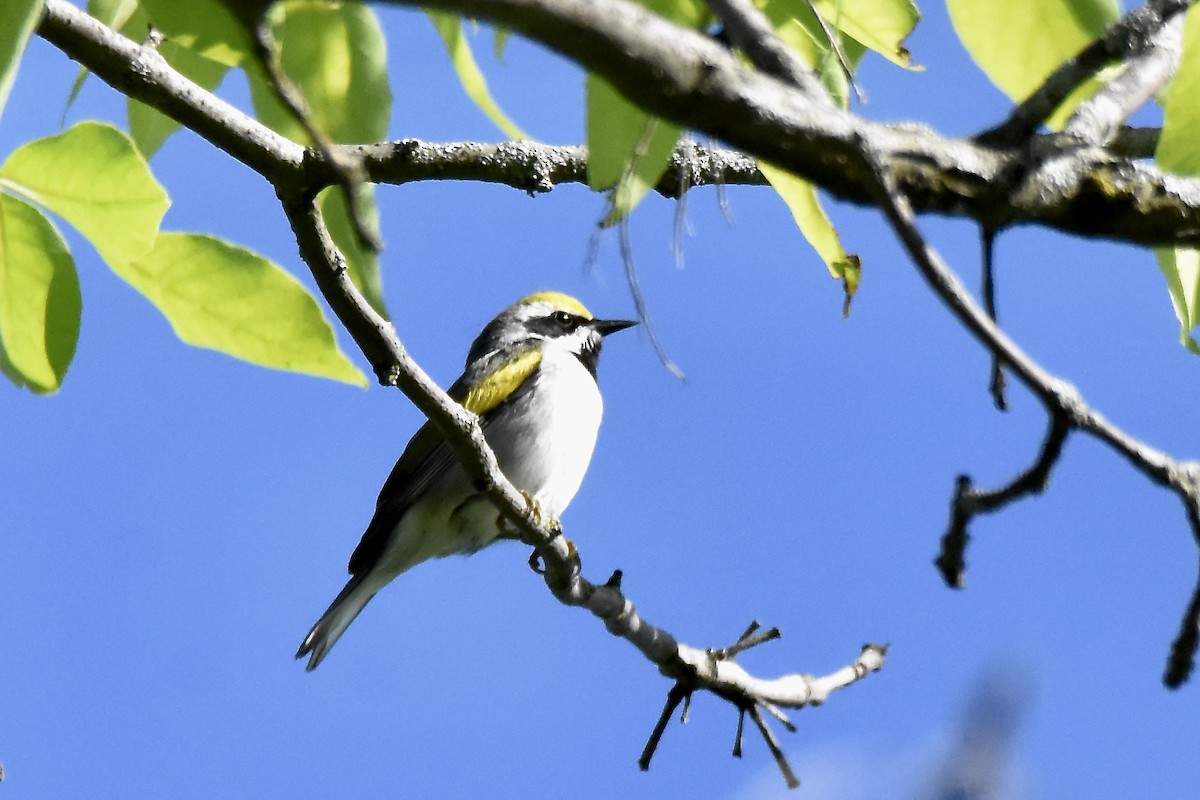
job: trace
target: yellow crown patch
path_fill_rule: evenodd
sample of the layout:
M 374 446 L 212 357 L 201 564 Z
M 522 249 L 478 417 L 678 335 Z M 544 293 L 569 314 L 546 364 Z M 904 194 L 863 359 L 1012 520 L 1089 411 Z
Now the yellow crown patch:
M 554 307 L 588 319 L 594 318 L 591 312 L 577 299 L 564 293 L 555 291 L 542 291 L 527 296 L 518 301 L 518 305 L 533 303 L 545 303 Z

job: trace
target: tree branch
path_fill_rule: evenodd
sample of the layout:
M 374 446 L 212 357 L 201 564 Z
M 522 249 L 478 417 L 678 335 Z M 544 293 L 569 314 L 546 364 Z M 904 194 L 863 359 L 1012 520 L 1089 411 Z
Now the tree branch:
M 1048 373 L 1027 355 L 987 315 L 917 229 L 911 207 L 899 189 L 892 171 L 866 140 L 862 144 L 862 158 L 878 182 L 878 200 L 899 239 L 926 280 L 959 321 L 1042 401 L 1053 421 L 1042 456 L 1034 467 L 1001 491 L 971 497 L 969 479 L 959 478 L 958 493 L 966 502 L 1003 504 L 1036 489 L 1052 466 L 1067 431 L 1077 430 L 1091 435 L 1113 448 L 1149 479 L 1175 492 L 1184 504 L 1193 536 L 1200 546 L 1200 462 L 1175 459 L 1125 433 L 1088 406 L 1076 388 Z M 1199 638 L 1195 630 L 1200 621 L 1200 603 L 1194 598 L 1172 651 L 1166 681 L 1174 689 L 1191 670 Z M 1200 582 L 1195 595 L 1200 598 Z
M 1116 135 L 1119 127 L 1126 119 L 1151 100 L 1156 93 L 1170 81 L 1178 66 L 1182 49 L 1184 15 L 1178 14 L 1164 22 L 1151 36 L 1144 51 L 1129 59 L 1122 74 L 1110 81 L 1076 110 L 1064 128 L 1064 133 L 1092 144 L 1105 145 Z
M 914 126 L 881 125 L 808 101 L 802 93 L 774 79 L 748 70 L 736 57 L 702 35 L 678 27 L 625 0 L 430 0 L 429 5 L 508 23 L 590 66 L 651 111 L 726 141 L 803 176 L 842 199 L 874 206 L 872 181 L 856 154 L 857 141 L 865 136 L 892 166 L 898 185 L 915 209 L 971 218 L 997 230 L 1014 223 L 1031 222 L 1066 231 L 1139 243 L 1200 245 L 1200 180 L 1163 174 L 1151 166 L 1100 148 L 1080 148 L 1077 141 L 1040 136 L 1031 148 L 997 150 Z M 283 188 L 312 191 L 339 182 L 339 173 L 316 153 L 287 140 L 177 73 L 157 54 L 113 32 L 63 0 L 49 0 L 38 33 L 119 91 L 162 111 Z M 580 177 L 580 152 L 568 148 L 525 149 L 517 144 L 486 145 L 467 143 L 415 146 L 410 142 L 361 146 L 371 180 L 391 182 L 453 178 L 497 182 L 532 191 Z M 683 185 L 680 177 L 685 164 L 693 183 L 761 183 L 761 175 L 731 154 L 714 162 L 677 157 L 678 170 L 660 183 L 659 190 L 674 197 Z

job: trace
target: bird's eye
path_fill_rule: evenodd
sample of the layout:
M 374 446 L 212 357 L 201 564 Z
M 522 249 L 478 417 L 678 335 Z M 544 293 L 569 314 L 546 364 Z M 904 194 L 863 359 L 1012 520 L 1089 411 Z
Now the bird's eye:
M 551 315 L 551 319 L 561 328 L 568 331 L 575 327 L 576 317 L 568 312 L 562 311 L 556 311 Z

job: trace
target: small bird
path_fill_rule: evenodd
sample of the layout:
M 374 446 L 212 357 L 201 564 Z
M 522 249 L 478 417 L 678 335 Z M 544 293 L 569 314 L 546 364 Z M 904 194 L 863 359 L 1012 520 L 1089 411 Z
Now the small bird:
M 450 396 L 479 417 L 482 430 L 505 476 L 531 499 L 544 517 L 557 520 L 578 491 L 592 456 L 602 414 L 602 400 L 595 376 L 603 337 L 637 324 L 629 320 L 597 320 L 577 299 L 559 292 L 548 291 L 528 295 L 505 309 L 484 328 L 470 348 L 463 375 L 449 389 Z M 305 670 L 313 671 L 373 596 L 390 581 L 421 562 L 458 553 L 470 554 L 493 542 L 501 534 L 501 515 L 490 499 L 468 480 L 453 451 L 435 427 L 427 421 L 411 439 L 382 488 L 373 517 L 349 561 L 350 580 L 304 639 L 295 657 L 310 656 Z

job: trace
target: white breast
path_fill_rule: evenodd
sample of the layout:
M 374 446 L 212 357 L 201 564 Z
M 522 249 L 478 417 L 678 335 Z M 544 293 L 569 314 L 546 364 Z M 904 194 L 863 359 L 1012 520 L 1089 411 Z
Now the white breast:
M 603 410 L 602 400 L 596 381 L 573 353 L 548 342 L 529 394 L 518 402 L 529 404 L 520 413 L 507 413 L 487 427 L 486 437 L 496 454 L 501 468 L 514 485 L 531 495 L 545 514 L 558 519 L 579 489 L 593 453 Z

